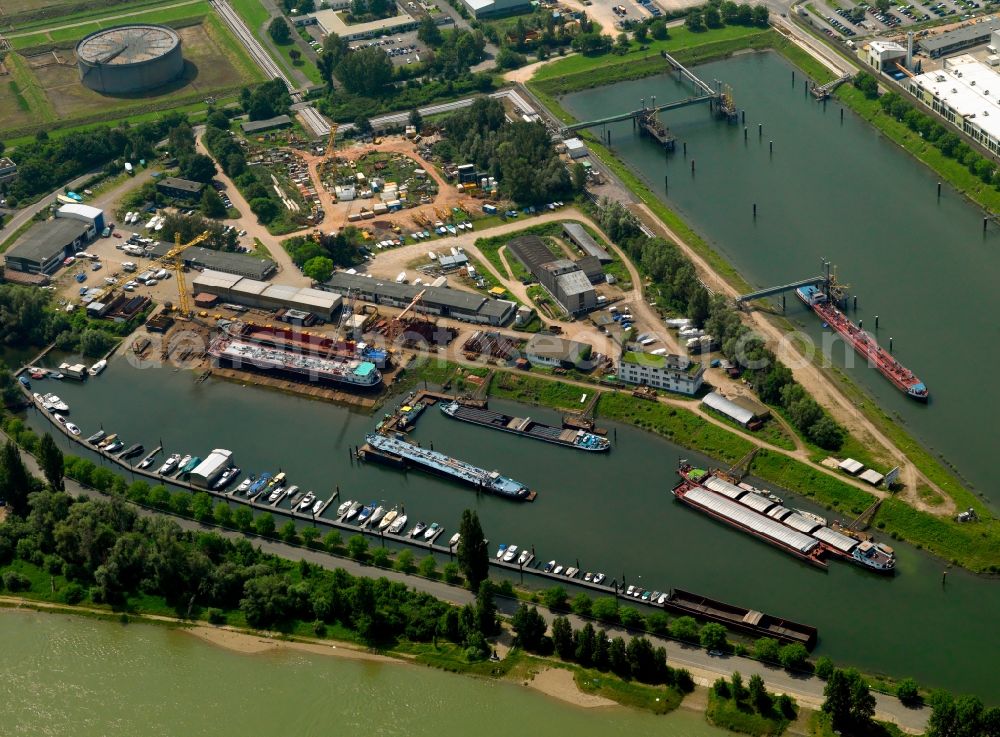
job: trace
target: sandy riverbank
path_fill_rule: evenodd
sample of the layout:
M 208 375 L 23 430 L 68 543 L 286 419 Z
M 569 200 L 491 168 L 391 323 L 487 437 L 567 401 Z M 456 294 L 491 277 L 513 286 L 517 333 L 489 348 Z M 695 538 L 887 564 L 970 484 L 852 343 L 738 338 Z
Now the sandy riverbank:
M 405 663 L 404 659 L 370 652 L 342 642 L 313 640 L 303 641 L 278 639 L 259 633 L 245 632 L 224 627 L 215 627 L 207 625 L 196 625 L 189 627 L 185 627 L 183 631 L 213 645 L 244 654 L 254 654 L 283 649 L 322 655 L 332 656 L 356 660 L 398 663 Z
M 561 668 L 545 668 L 537 674 L 528 682 L 528 686 L 544 694 L 579 707 L 590 708 L 617 706 L 617 702 L 598 695 L 586 693 L 580 690 L 576 683 L 572 672 Z

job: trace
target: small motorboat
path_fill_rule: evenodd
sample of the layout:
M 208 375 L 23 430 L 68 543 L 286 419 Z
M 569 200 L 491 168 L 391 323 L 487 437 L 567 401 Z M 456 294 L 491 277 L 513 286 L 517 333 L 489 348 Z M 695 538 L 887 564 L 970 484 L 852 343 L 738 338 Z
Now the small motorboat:
M 644 590 L 641 595 L 641 597 L 640 597 L 642 601 L 649 601 L 651 597 L 651 592 L 647 590 Z
M 274 503 L 278 501 L 281 497 L 285 491 L 285 487 L 279 486 L 273 489 L 269 495 L 267 501 L 270 503 Z
M 46 377 L 56 380 L 62 380 L 66 376 L 60 372 L 56 371 L 49 371 Z
M 605 574 L 601 573 L 597 573 L 594 575 L 593 582 L 596 584 L 600 584 L 606 579 Z
M 86 441 L 89 444 L 94 445 L 100 442 L 104 438 L 106 434 L 104 430 L 100 430 L 95 433 L 87 438 Z
M 432 540 L 436 535 L 440 533 L 443 529 L 438 523 L 434 522 L 427 529 L 424 533 L 424 538 L 427 540 Z
M 552 572 L 556 565 L 556 560 L 551 560 L 543 566 L 543 571 L 547 573 Z
M 579 573 L 579 569 L 575 567 L 571 567 L 566 570 L 565 575 L 569 578 L 573 578 Z
M 397 517 L 388 529 L 388 533 L 397 535 L 400 533 L 407 523 L 407 517 L 405 514 Z
M 628 586 L 626 590 L 626 596 L 632 596 L 636 588 L 635 585 L 628 585 Z
M 144 451 L 144 446 L 140 443 L 136 443 L 119 455 L 123 459 L 128 459 L 139 455 Z
M 31 379 L 36 380 L 41 380 L 45 378 L 47 374 L 46 370 L 36 367 L 29 367 L 27 370 Z
M 338 506 L 337 513 L 337 518 L 343 517 L 347 512 L 350 508 L 353 503 L 353 500 L 347 500 Z
M 564 572 L 564 567 L 561 565 L 557 564 L 553 570 L 551 571 L 556 575 L 560 575 Z
M 415 538 L 422 534 L 426 528 L 425 524 L 419 521 L 414 525 L 414 528 L 410 531 L 409 535 L 411 538 Z
M 137 468 L 141 469 L 145 469 L 152 465 L 153 461 L 160 451 L 157 449 L 149 454 L 141 461 L 137 464 Z
M 383 506 L 379 505 L 371 514 L 369 521 L 370 525 L 375 526 L 382 518 L 387 512 L 387 510 Z
M 62 424 L 60 425 L 66 426 L 67 422 L 66 418 L 59 414 L 54 412 L 53 416 L 57 423 Z
M 388 529 L 394 522 L 398 515 L 398 511 L 395 508 L 384 515 L 378 526 L 379 532 Z
M 656 603 L 660 605 L 664 605 L 668 598 L 668 593 L 662 593 L 658 598 L 656 602 Z
M 51 411 L 64 412 L 69 412 L 69 406 L 60 398 L 56 395 L 49 393 L 42 396 L 45 408 Z
M 180 455 L 176 453 L 170 455 L 157 471 L 156 473 L 160 475 L 166 475 L 176 469 L 181 459 Z
M 178 475 L 185 475 L 190 473 L 201 463 L 202 459 L 198 456 L 194 456 L 185 464 L 182 462 L 180 471 Z
M 247 478 L 243 480 L 237 488 L 235 493 L 240 493 L 248 491 L 250 487 L 256 479 L 256 475 L 250 474 Z
M 460 533 L 455 533 L 450 539 L 448 545 L 453 548 L 457 545 L 461 537 Z
M 109 435 L 106 435 L 102 441 L 98 445 L 99 448 L 104 449 L 118 438 L 118 434 L 113 433 Z
M 316 499 L 316 495 L 312 491 L 306 492 L 306 494 L 298 504 L 298 510 L 301 511 L 307 509 Z
M 25 375 L 21 375 L 17 377 L 19 382 L 26 388 L 30 389 L 31 385 L 29 379 Z
M 120 450 L 125 447 L 125 442 L 117 438 L 103 449 L 108 453 L 114 453 Z
M 377 502 L 372 502 L 361 509 L 357 516 L 357 520 L 359 524 L 364 524 L 371 516 L 375 509 Z
M 650 600 L 651 603 L 655 603 L 659 598 L 660 597 L 662 592 L 658 591 L 653 591 Z
M 510 545 L 505 553 L 502 558 L 503 562 L 510 562 L 514 560 L 518 553 L 519 549 L 517 545 Z
M 106 368 L 107 364 L 107 360 L 102 359 L 96 363 L 88 369 L 88 374 L 91 376 L 97 376 Z
M 69 433 L 74 436 L 80 436 L 81 432 L 80 428 L 71 422 L 66 422 L 66 428 Z
M 495 556 L 498 560 L 503 558 L 506 552 L 507 548 L 507 544 L 500 544 L 498 548 Z
M 239 467 L 232 466 L 225 470 L 217 481 L 213 485 L 213 489 L 218 490 L 223 489 L 234 481 L 241 471 Z
M 358 514 L 358 513 L 362 508 L 363 504 L 359 501 L 351 502 L 351 505 L 344 517 L 344 521 L 348 521 Z
M 517 560 L 517 565 L 521 566 L 525 565 L 531 557 L 531 554 L 529 550 L 522 550 Z
M 585 573 L 583 581 L 588 582 L 592 581 L 593 577 L 593 573 L 589 571 Z
M 192 456 L 189 454 L 185 454 L 179 461 L 176 465 L 176 467 L 179 471 L 183 471 L 190 462 L 192 460 Z
M 317 499 L 311 511 L 313 516 L 318 515 L 323 509 L 326 503 L 323 499 Z

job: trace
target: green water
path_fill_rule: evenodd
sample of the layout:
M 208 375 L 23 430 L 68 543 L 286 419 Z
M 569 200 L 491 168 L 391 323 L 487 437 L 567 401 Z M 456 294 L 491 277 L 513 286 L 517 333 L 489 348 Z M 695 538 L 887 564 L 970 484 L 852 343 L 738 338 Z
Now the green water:
M 685 710 L 659 717 L 618 707 L 586 710 L 566 705 L 517 685 L 487 681 L 416 666 L 356 661 L 289 651 L 244 655 L 206 644 L 191 635 L 163 627 L 136 624 L 122 625 L 52 614 L 1 611 L 0 620 L 0 722 L 3 734 L 87 737 L 205 735 L 216 737 L 245 737 L 252 735 L 423 736 L 473 733 L 487 737 L 509 737 L 522 724 L 530 724 L 532 734 L 602 737 L 611 734 L 641 733 L 678 737 L 724 737 L 728 732 L 705 725 L 703 716 Z
M 822 105 L 804 94 L 801 71 L 792 85 L 792 67 L 775 53 L 744 55 L 696 69 L 701 78 L 731 83 L 738 106 L 746 109 L 747 142 L 742 127 L 715 120 L 704 106 L 666 113 L 665 121 L 678 137 L 677 152 L 668 158 L 653 143 L 634 134 L 630 121 L 610 126 L 614 151 L 752 284 L 764 288 L 819 274 L 823 256 L 839 266 L 838 275 L 859 298 L 856 318 L 871 330 L 879 314 L 878 338 L 885 346 L 892 337 L 896 356 L 928 385 L 932 399 L 927 407 L 911 401 L 841 345 L 833 354 L 834 365 L 843 366 L 846 353 L 854 366 L 847 373 L 932 450 L 948 460 L 994 503 L 1000 503 L 994 459 L 997 448 L 996 419 L 1000 406 L 992 369 L 1000 359 L 1000 294 L 993 285 L 1000 267 L 1000 231 L 995 224 L 983 235 L 982 212 L 945 185 L 940 201 L 936 197 L 937 175 L 847 110 L 842 123 L 837 102 Z M 580 120 L 604 117 L 612 111 L 635 109 L 641 98 L 656 95 L 658 102 L 684 98 L 690 93 L 667 75 L 571 94 L 562 104 Z M 790 292 L 787 296 L 788 316 L 815 340 L 823 333 L 819 322 Z M 669 191 L 664 191 L 664 176 L 669 176 Z
M 587 454 L 451 420 L 432 407 L 425 412 L 412 436 L 422 444 L 512 476 L 539 491 L 536 503 L 520 504 L 474 492 L 430 475 L 350 462 L 348 449 L 361 443 L 376 419 L 344 408 L 223 381 L 196 382 L 192 372 L 163 369 L 137 370 L 117 358 L 100 377 L 81 383 L 48 384 L 71 405 L 71 418 L 88 434 L 102 426 L 150 449 L 161 439 L 168 450 L 203 455 L 216 446 L 232 449 L 236 463 L 253 472 L 285 470 L 291 482 L 323 494 L 339 485 L 343 499 L 384 500 L 388 505 L 403 504 L 411 521 L 438 522 L 445 527 L 445 541 L 457 528 L 463 507 L 476 508 L 493 547 L 502 542 L 535 547 L 540 562 L 550 559 L 595 570 L 654 589 L 683 588 L 817 626 L 821 637 L 818 651 L 866 668 L 915 677 L 924 682 L 990 695 L 998 692 L 1000 680 L 992 658 L 978 645 L 995 640 L 995 622 L 979 613 L 1000 610 L 1000 585 L 957 571 L 950 572 L 946 590 L 940 584 L 942 563 L 905 545 L 897 545 L 899 574 L 890 580 L 844 563 L 832 562 L 828 573 L 816 570 L 771 547 L 673 502 L 669 493 L 678 456 L 704 465 L 708 460 L 632 427 L 610 425 L 615 446 L 609 454 Z M 557 423 L 557 413 L 491 400 L 492 407 Z M 44 432 L 47 421 L 33 409 L 26 415 L 31 426 Z M 789 504 L 806 505 L 782 492 Z M 74 444 L 72 453 L 88 452 Z

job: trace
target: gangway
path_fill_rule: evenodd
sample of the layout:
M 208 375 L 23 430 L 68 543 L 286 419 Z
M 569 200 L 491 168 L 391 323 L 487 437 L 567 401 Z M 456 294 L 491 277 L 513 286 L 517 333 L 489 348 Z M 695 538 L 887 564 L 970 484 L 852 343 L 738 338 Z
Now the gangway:
M 752 301 L 784 292 L 793 290 L 803 286 L 824 284 L 827 280 L 827 277 L 820 275 L 779 286 L 774 286 L 758 290 L 750 293 L 737 296 L 735 300 L 737 306 L 741 306 Z
M 811 89 L 812 94 L 819 101 L 829 98 L 833 91 L 839 86 L 852 78 L 851 73 L 844 73 L 839 77 L 820 86 L 813 85 Z

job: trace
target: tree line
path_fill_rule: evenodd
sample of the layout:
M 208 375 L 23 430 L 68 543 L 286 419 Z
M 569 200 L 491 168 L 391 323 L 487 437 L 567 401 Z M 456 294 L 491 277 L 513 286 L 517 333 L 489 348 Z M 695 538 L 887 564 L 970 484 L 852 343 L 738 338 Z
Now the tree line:
M 845 431 L 794 379 L 791 372 L 766 345 L 763 339 L 745 324 L 734 307 L 721 295 L 711 296 L 699 280 L 693 265 L 676 244 L 659 237 L 650 238 L 641 231 L 633 215 L 621 203 L 605 200 L 597 206 L 596 215 L 606 233 L 619 244 L 652 280 L 651 290 L 656 294 L 657 303 L 669 311 L 690 318 L 720 345 L 722 353 L 736 365 L 763 402 L 780 407 L 793 425 L 814 444 L 826 450 L 838 450 L 843 444 Z
M 907 126 L 912 131 L 939 150 L 943 155 L 960 163 L 972 174 L 986 184 L 991 184 L 1000 190 L 1000 179 L 995 162 L 983 156 L 963 140 L 957 132 L 950 131 L 948 127 L 921 111 L 897 92 L 888 92 L 880 96 L 878 90 L 878 81 L 874 76 L 866 72 L 859 72 L 854 77 L 853 84 L 867 99 L 878 99 L 882 112 Z
M 123 162 L 115 165 L 116 172 L 120 171 L 124 162 L 154 157 L 156 142 L 163 138 L 169 130 L 187 119 L 182 113 L 169 113 L 157 120 L 133 126 L 126 122 L 113 127 L 100 127 L 74 132 L 52 139 L 42 130 L 36 135 L 35 140 L 19 146 L 8 155 L 18 164 L 18 175 L 7 187 L 9 205 L 16 206 L 19 201 L 52 191 L 69 181 L 95 169 L 107 166 L 113 162 Z

